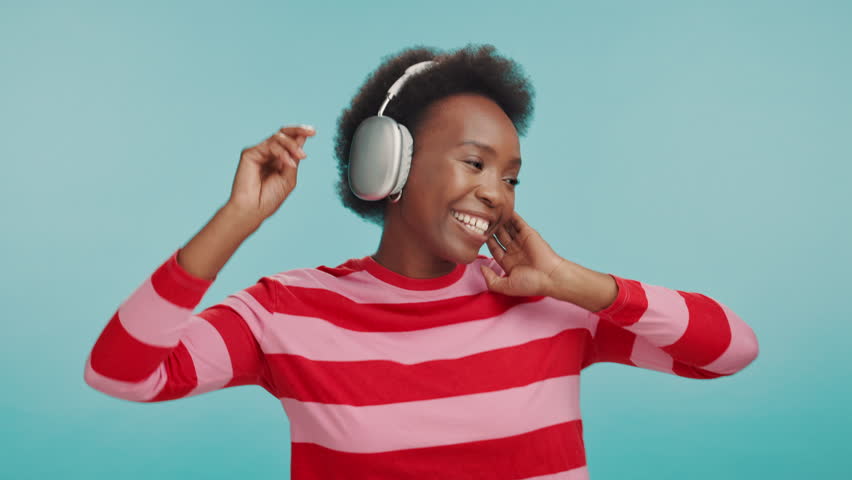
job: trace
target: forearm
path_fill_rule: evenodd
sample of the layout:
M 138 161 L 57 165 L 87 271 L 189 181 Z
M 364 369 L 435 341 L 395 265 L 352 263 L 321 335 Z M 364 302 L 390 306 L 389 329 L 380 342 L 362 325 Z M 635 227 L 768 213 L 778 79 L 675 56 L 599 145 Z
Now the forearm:
M 565 259 L 556 271 L 554 276 L 553 289 L 549 296 L 572 303 L 592 312 L 600 311 L 611 305 L 618 295 L 618 287 L 614 279 L 608 274 L 592 270 Z
M 678 290 L 613 276 L 618 288 L 618 294 L 612 305 L 594 313 L 602 318 L 595 335 L 595 341 L 617 356 L 629 351 L 629 356 L 612 360 L 661 370 L 692 378 L 712 378 L 737 372 L 753 361 L 758 354 L 757 338 L 751 328 L 727 306 L 703 294 Z
M 211 220 L 180 250 L 177 260 L 180 266 L 190 274 L 198 278 L 209 280 L 214 279 L 218 273 L 232 256 L 238 248 L 260 225 L 250 217 L 242 214 L 236 209 L 227 204 L 218 210 Z
M 205 343 L 187 339 L 192 337 L 191 325 L 193 309 L 200 301 L 211 282 L 203 279 L 192 277 L 177 264 L 174 253 L 120 305 L 95 342 L 85 368 L 85 380 L 92 387 L 109 395 L 135 401 L 149 401 L 162 392 L 168 393 L 175 380 L 195 378 L 196 373 L 188 350 Z

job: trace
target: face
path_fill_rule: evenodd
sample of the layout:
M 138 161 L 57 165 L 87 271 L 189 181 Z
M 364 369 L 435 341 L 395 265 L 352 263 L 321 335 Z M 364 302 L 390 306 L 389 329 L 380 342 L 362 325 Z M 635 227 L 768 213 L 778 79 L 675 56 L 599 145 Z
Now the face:
M 399 228 L 399 235 L 421 247 L 417 250 L 438 260 L 468 264 L 475 259 L 481 247 L 501 223 L 510 218 L 514 210 L 515 189 L 520 169 L 520 149 L 518 135 L 510 119 L 496 103 L 481 95 L 463 94 L 445 98 L 429 106 L 414 136 L 415 150 L 409 177 L 399 202 L 388 206 L 385 228 Z

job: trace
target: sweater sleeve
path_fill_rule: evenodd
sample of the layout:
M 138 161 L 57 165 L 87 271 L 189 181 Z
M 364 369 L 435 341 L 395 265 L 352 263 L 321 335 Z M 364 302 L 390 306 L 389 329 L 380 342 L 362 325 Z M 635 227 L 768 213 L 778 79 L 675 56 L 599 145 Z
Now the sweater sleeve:
M 730 375 L 743 369 L 757 357 L 759 349 L 756 337 L 752 329 L 728 307 L 703 294 L 669 289 L 611 275 L 618 285 L 618 295 L 610 306 L 594 314 L 599 318 L 584 366 L 597 362 L 614 362 L 656 370 L 685 377 L 707 379 Z
M 88 385 L 110 396 L 138 402 L 152 402 L 172 400 L 232 386 L 251 384 L 259 385 L 275 394 L 261 347 L 264 327 L 275 298 L 273 280 L 264 277 L 256 284 L 197 314 L 192 313 L 213 281 L 193 277 L 177 263 L 178 250 L 123 302 L 102 331 L 86 360 L 83 377 Z

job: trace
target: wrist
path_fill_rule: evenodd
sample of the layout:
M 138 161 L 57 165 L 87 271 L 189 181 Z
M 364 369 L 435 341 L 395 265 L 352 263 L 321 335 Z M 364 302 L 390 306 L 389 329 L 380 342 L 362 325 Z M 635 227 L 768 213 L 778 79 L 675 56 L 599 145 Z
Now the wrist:
M 217 211 L 216 216 L 221 217 L 227 225 L 232 225 L 236 230 L 243 233 L 247 236 L 251 234 L 259 228 L 264 219 L 258 217 L 256 213 L 250 210 L 228 202 Z
M 563 258 L 557 267 L 555 268 L 550 276 L 551 282 L 548 296 L 564 301 L 573 302 L 574 283 L 576 280 L 577 269 L 578 265 Z
M 602 311 L 612 304 L 617 296 L 618 290 L 617 284 L 611 275 L 592 270 L 565 259 L 555 273 L 551 296 L 559 300 L 570 302 L 592 312 Z

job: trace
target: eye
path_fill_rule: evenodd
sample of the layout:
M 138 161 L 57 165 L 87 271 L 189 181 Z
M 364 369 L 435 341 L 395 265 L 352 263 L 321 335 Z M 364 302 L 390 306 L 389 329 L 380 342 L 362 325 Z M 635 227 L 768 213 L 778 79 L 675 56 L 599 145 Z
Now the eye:
M 479 170 L 482 170 L 483 166 L 483 162 L 477 159 L 469 159 L 464 161 L 468 164 Z
M 515 178 L 508 178 L 504 180 L 513 187 L 516 187 L 520 183 L 519 179 Z

